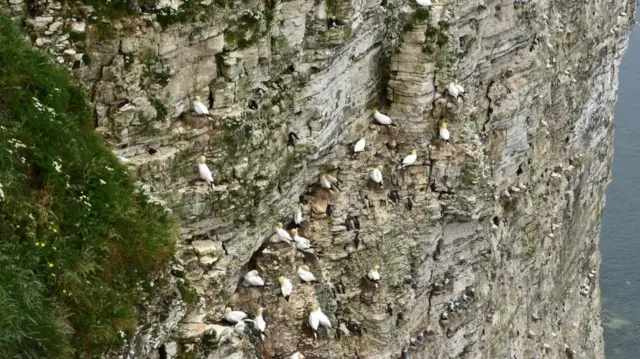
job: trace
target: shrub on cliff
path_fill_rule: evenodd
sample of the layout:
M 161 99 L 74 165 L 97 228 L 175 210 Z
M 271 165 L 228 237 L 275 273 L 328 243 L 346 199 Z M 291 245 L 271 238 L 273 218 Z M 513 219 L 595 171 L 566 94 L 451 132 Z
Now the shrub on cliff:
M 136 326 L 136 307 L 151 290 L 149 280 L 151 273 L 163 266 L 172 253 L 176 230 L 172 217 L 135 188 L 127 171 L 94 133 L 92 117 L 83 90 L 71 82 L 66 71 L 56 68 L 49 57 L 31 47 L 9 19 L 0 15 L 0 358 L 63 358 L 92 356 L 123 340 Z

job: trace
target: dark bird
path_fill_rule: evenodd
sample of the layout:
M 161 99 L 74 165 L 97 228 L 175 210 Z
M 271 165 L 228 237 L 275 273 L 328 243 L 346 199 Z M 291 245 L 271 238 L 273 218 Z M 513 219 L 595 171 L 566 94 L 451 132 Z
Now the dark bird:
M 400 197 L 398 191 L 396 190 L 392 190 L 391 192 L 390 190 L 388 197 L 393 203 L 397 203 L 400 201 Z
M 411 199 L 409 198 L 407 198 L 407 207 L 409 211 L 411 211 L 413 207 L 413 203 Z
M 291 131 L 288 135 L 288 139 L 287 146 L 295 147 L 295 141 L 300 140 L 296 133 L 292 132 Z

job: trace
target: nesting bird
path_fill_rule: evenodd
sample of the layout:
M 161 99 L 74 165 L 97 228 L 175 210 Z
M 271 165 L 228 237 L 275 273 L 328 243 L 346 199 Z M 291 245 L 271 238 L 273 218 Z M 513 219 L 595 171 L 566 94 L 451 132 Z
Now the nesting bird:
M 203 155 L 198 158 L 198 168 L 200 177 L 208 183 L 213 188 L 215 188 L 213 181 L 213 177 L 211 172 L 207 165 L 206 164 L 206 159 Z
M 364 151 L 365 146 L 366 142 L 364 138 L 359 139 L 354 146 L 353 152 L 354 152 L 353 156 L 357 155 L 359 153 Z
M 292 354 L 290 359 L 303 359 L 305 358 L 304 355 L 299 352 L 296 352 Z
M 376 265 L 368 272 L 367 277 L 368 279 L 375 283 L 375 287 L 378 288 L 380 279 L 381 277 L 379 271 L 379 265 Z
M 280 239 L 280 240 L 289 244 L 293 243 L 292 242 L 292 238 L 290 234 L 283 228 L 283 224 L 280 222 L 276 223 L 276 224 L 274 228 L 276 233 Z
M 416 0 L 416 3 L 420 6 L 427 7 L 431 7 L 429 6 L 436 5 L 432 3 L 432 0 Z
M 291 282 L 285 277 L 280 275 L 279 280 L 281 287 L 281 292 L 284 298 L 288 301 L 293 289 L 293 286 Z
M 415 164 L 417 157 L 417 151 L 414 149 L 410 155 L 406 156 L 403 160 L 402 164 L 402 168 L 404 168 L 412 165 Z
M 195 100 L 192 103 L 194 112 L 198 115 L 201 116 L 209 116 L 209 111 L 207 107 L 199 100 L 201 100 L 200 96 L 195 96 Z
M 330 321 L 326 315 L 322 311 L 318 305 L 314 303 L 312 305 L 308 320 L 309 324 L 312 329 L 314 333 L 314 337 L 317 341 L 317 330 L 320 325 L 326 328 L 332 328 Z
M 247 318 L 247 314 L 245 312 L 239 311 L 234 311 L 230 308 L 228 306 L 225 310 L 225 313 L 223 317 L 225 320 L 233 324 L 237 323 Z
M 292 240 L 296 243 L 296 247 L 300 250 L 304 252 L 308 252 L 313 253 L 313 250 L 310 241 L 306 238 L 298 235 L 298 230 L 295 228 L 290 231 L 293 236 Z
M 308 282 L 312 282 L 317 281 L 314 275 L 310 271 L 308 266 L 306 265 L 302 265 L 297 269 L 297 273 L 301 280 L 308 283 Z
M 384 125 L 388 125 L 396 127 L 396 124 L 394 124 L 390 117 L 386 115 L 381 113 L 377 110 L 376 110 L 374 114 L 374 117 L 377 123 L 380 124 Z
M 257 311 L 256 315 L 253 320 L 254 326 L 254 327 L 260 334 L 260 339 L 263 340 L 265 336 L 264 333 L 266 329 L 266 323 L 264 319 L 262 314 L 263 312 L 263 308 L 258 308 Z
M 383 187 L 383 180 L 382 171 L 383 167 L 384 166 L 380 165 L 375 168 L 372 171 L 370 175 L 371 180 L 375 183 L 379 185 L 379 187 Z
M 441 140 L 445 141 L 445 143 L 451 143 L 451 138 L 449 130 L 448 131 L 446 122 L 442 122 L 440 128 L 439 132 L 439 136 Z
M 254 286 L 261 287 L 265 284 L 263 279 L 258 275 L 258 271 L 256 270 L 252 270 L 245 274 L 244 279 L 244 285 L 247 286 Z
M 321 176 L 320 181 L 321 187 L 326 189 L 330 189 L 335 187 L 339 192 L 341 190 L 340 189 L 337 184 L 339 181 L 338 179 L 334 177 L 329 174 L 326 173 Z
M 451 96 L 456 99 L 458 98 L 459 94 L 459 92 L 456 85 L 452 82 L 447 85 L 447 90 L 450 96 Z
M 249 335 L 251 332 L 250 328 L 246 326 L 245 320 L 246 321 L 250 322 L 252 321 L 248 319 L 244 319 L 244 320 L 239 321 L 235 324 L 234 328 L 234 332 L 239 335 Z

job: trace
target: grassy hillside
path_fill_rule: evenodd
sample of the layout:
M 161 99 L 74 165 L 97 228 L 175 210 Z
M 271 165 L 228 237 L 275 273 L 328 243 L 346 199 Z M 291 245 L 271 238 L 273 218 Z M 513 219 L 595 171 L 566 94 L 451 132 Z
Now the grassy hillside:
M 111 345 L 118 344 L 136 328 L 136 307 L 153 288 L 149 274 L 161 267 L 172 254 L 175 223 L 171 216 L 137 192 L 127 171 L 93 132 L 93 120 L 82 88 L 71 82 L 66 71 L 56 68 L 49 56 L 32 49 L 9 19 L 0 16 L 0 358 L 58 358 L 87 357 L 101 352 Z

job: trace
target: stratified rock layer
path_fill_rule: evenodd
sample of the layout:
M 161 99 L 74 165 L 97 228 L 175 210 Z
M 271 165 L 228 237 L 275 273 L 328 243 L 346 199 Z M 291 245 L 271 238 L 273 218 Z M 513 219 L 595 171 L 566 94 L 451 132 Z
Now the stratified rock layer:
M 60 2 L 5 0 L 1 7 L 26 25 L 36 45 L 55 54 L 58 62 L 71 68 L 92 93 L 98 131 L 125 157 L 144 188 L 165 201 L 182 220 L 182 236 L 171 272 L 174 277 L 145 309 L 139 332 L 116 357 L 141 358 L 286 358 L 296 351 L 313 358 L 397 358 L 412 338 L 424 334 L 424 344 L 407 348 L 413 358 L 604 358 L 597 275 L 589 274 L 599 266 L 598 242 L 605 187 L 610 178 L 613 127 L 612 110 L 616 99 L 618 67 L 634 17 L 633 1 L 444 1 L 430 12 L 406 1 L 266 1 L 164 2 L 135 16 L 108 20 L 100 9 Z M 273 223 L 290 221 L 292 210 L 301 200 L 305 207 L 301 234 L 311 240 L 320 256 L 305 255 L 284 244 L 272 241 Z M 263 305 L 269 333 L 265 342 L 238 337 L 221 318 L 226 306 L 252 313 Z M 316 342 L 306 323 L 311 303 L 318 302 L 341 335 L 321 330 Z M 196 157 L 205 154 L 217 185 L 213 191 L 198 177 Z M 256 268 L 268 285 L 262 290 L 242 286 L 241 277 Z M 212 119 L 193 116 L 189 100 L 199 95 L 210 108 Z M 340 191 L 325 191 L 315 185 L 325 171 L 341 180 Z M 378 108 L 392 117 L 399 127 L 375 126 L 371 113 Z M 308 264 L 319 283 L 301 284 L 295 272 L 300 264 Z M 279 296 L 279 275 L 291 278 L 295 288 L 289 302 Z M 466 91 L 459 101 L 446 94 L 446 85 L 457 79 Z M 369 183 L 370 170 L 383 164 L 384 188 Z M 447 122 L 454 144 L 441 143 L 437 136 L 441 122 Z M 364 275 L 377 263 L 383 277 L 377 288 Z M 419 157 L 415 165 L 402 170 L 399 163 L 415 148 Z M 352 158 L 352 144 L 363 136 L 368 143 L 364 152 Z M 289 131 L 299 136 L 295 147 L 286 146 Z M 354 216 L 361 222 L 359 231 L 345 224 Z

